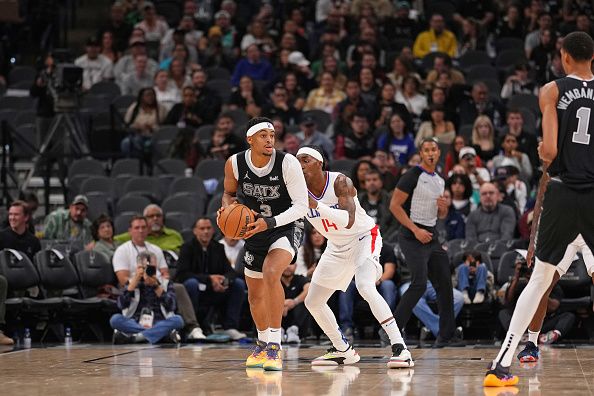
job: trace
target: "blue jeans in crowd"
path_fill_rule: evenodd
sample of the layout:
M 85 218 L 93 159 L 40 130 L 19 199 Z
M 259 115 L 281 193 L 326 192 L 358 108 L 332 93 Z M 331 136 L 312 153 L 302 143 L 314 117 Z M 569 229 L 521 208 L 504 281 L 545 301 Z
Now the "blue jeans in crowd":
M 414 315 L 432 332 L 435 337 L 438 337 L 439 333 L 439 316 L 432 311 L 427 302 L 435 302 L 437 299 L 437 294 L 433 286 L 430 281 L 427 281 L 426 291 L 413 309 Z M 453 289 L 453 294 L 454 316 L 457 317 L 461 310 L 464 304 L 463 294 L 459 290 Z M 400 294 L 403 295 L 410 286 L 410 282 L 407 282 L 400 287 Z
M 120 144 L 120 148 L 123 154 L 128 157 L 141 157 L 148 153 L 152 152 L 151 151 L 152 138 L 149 136 L 143 136 L 137 133 L 131 134 L 124 138 Z
M 210 289 L 206 289 L 203 284 L 204 291 L 200 290 L 200 282 L 194 278 L 190 278 L 183 283 L 188 293 L 196 311 L 202 306 L 212 306 L 210 305 L 220 306 L 225 305 L 225 316 L 223 324 L 223 329 L 238 329 L 240 317 L 245 295 L 246 285 L 243 279 L 237 278 L 230 282 L 228 289 L 222 293 L 215 292 Z
M 353 328 L 353 310 L 357 293 L 355 281 L 353 280 L 349 285 L 346 291 L 339 293 L 339 321 L 342 329 Z M 391 311 L 394 311 L 396 306 L 397 292 L 396 286 L 392 280 L 383 280 L 377 287 L 379 293 L 389 305 Z
M 468 290 L 469 297 L 472 301 L 477 291 L 486 291 L 486 284 L 488 272 L 486 265 L 481 263 L 476 267 L 476 271 L 473 278 L 470 278 L 470 265 L 462 264 L 458 266 L 457 284 L 457 289 L 461 291 Z
M 158 321 L 150 329 L 146 329 L 140 325 L 137 321 L 132 318 L 128 318 L 121 314 L 114 314 L 110 320 L 110 325 L 114 330 L 118 330 L 129 335 L 142 334 L 151 344 L 155 344 L 163 338 L 168 336 L 172 330 L 178 330 L 184 327 L 184 322 L 180 315 L 174 315 L 166 319 Z

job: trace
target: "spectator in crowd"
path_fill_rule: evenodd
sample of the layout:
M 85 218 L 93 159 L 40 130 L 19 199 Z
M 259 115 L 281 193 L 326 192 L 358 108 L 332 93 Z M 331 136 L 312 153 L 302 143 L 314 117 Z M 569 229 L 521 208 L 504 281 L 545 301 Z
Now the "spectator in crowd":
M 227 260 L 224 247 L 218 242 L 213 240 L 214 231 L 210 218 L 202 217 L 196 221 L 193 230 L 195 238 L 183 244 L 178 263 L 177 279 L 183 284 L 189 294 L 195 309 L 213 306 L 220 308 L 225 308 L 225 315 L 223 325 L 226 334 L 234 340 L 238 340 L 247 336 L 238 330 L 242 306 L 245 299 L 246 284 L 237 274 Z
M 405 78 L 404 77 L 401 88 L 396 91 L 395 101 L 404 105 L 413 117 L 418 118 L 427 106 L 427 97 L 420 92 L 421 84 L 419 80 L 412 76 L 409 76 Z
M 463 100 L 458 107 L 460 125 L 469 125 L 474 124 L 475 119 L 480 115 L 487 115 L 492 121 L 494 125 L 499 126 L 502 119 L 500 108 L 498 103 L 497 103 L 489 97 L 489 88 L 484 82 L 478 81 L 473 84 L 470 97 Z
M 529 159 L 527 155 L 518 150 L 518 142 L 516 136 L 508 132 L 504 137 L 501 146 L 502 150 L 501 153 L 493 158 L 493 167 L 496 168 L 502 166 L 503 161 L 506 160 L 511 161 L 520 171 L 520 177 L 522 180 L 527 182 L 531 180 L 533 170 Z
M 552 28 L 552 23 L 553 23 L 551 15 L 545 12 L 541 12 L 538 16 L 537 22 L 538 24 L 538 29 L 532 31 L 526 35 L 524 49 L 526 54 L 526 58 L 530 59 L 531 53 L 540 43 L 542 32 L 546 29 Z
M 465 235 L 465 224 L 464 217 L 454 208 L 452 201 L 452 194 L 449 189 L 445 188 L 443 195 L 446 200 L 447 206 L 447 216 L 443 219 L 438 219 L 436 227 L 440 237 L 440 242 L 444 243 L 447 241 L 455 239 L 464 239 Z
M 392 154 L 387 151 L 379 149 L 377 148 L 371 161 L 380 173 L 383 185 L 383 190 L 390 192 L 394 189 L 396 185 L 398 180 L 396 176 L 398 170 L 397 168 L 397 164 Z
M 441 73 L 446 73 L 450 78 L 451 84 L 464 84 L 465 80 L 464 76 L 461 72 L 457 70 L 452 67 L 452 61 L 451 57 L 444 53 L 436 55 L 434 59 L 433 68 L 428 74 L 426 79 L 426 83 L 428 88 L 432 88 L 437 81 Z
M 328 160 L 332 160 L 334 152 L 334 142 L 325 134 L 319 131 L 315 120 L 310 116 L 306 116 L 301 120 L 300 127 L 300 131 L 296 135 L 301 141 L 301 145 L 315 145 L 321 147 Z
M 267 82 L 271 81 L 274 76 L 274 71 L 270 63 L 266 60 L 261 58 L 261 52 L 259 48 L 256 44 L 252 44 L 245 50 L 246 56 L 238 62 L 231 78 L 231 82 L 233 86 L 237 86 L 241 77 L 247 75 L 253 79 L 256 80 Z
M 383 28 L 383 32 L 386 37 L 397 39 L 403 39 L 414 40 L 418 33 L 418 24 L 416 20 L 412 18 L 410 11 L 411 5 L 405 1 L 398 1 L 395 5 L 395 14 L 387 17 L 384 21 Z
M 186 63 L 183 59 L 179 58 L 174 58 L 171 62 L 169 68 L 169 76 L 170 80 L 174 83 L 177 88 L 181 90 L 185 86 L 191 85 L 191 80 L 186 73 Z
M 240 45 L 240 49 L 245 52 L 249 46 L 253 44 L 257 45 L 261 48 L 265 48 L 265 53 L 271 54 L 274 50 L 276 46 L 273 39 L 270 35 L 262 21 L 255 19 L 248 28 L 248 33 L 244 35 L 242 39 Z
M 14 340 L 8 337 L 4 334 L 6 322 L 5 321 L 6 304 L 8 285 L 7 279 L 4 276 L 0 275 L 0 346 L 9 346 L 14 345 Z
M 485 51 L 487 46 L 487 35 L 485 34 L 485 30 L 476 19 L 471 17 L 466 19 L 462 23 L 462 30 L 460 35 L 458 47 L 459 51 L 459 57 L 471 51 Z
M 192 131 L 203 125 L 203 121 L 200 117 L 199 110 L 196 105 L 196 93 L 193 86 L 187 86 L 182 89 L 182 102 L 174 105 L 168 113 L 163 123 L 166 125 L 175 125 L 181 129 L 188 128 L 192 129 Z
M 274 89 L 270 96 L 270 103 L 264 107 L 263 114 L 269 118 L 278 117 L 287 125 L 294 125 L 298 123 L 300 116 L 300 112 L 293 106 L 289 105 L 287 92 L 283 84 L 279 83 L 274 86 Z
M 41 246 L 39 240 L 29 231 L 28 224 L 31 220 L 31 212 L 26 202 L 19 200 L 15 200 L 10 204 L 8 212 L 8 220 L 9 226 L 0 232 L 0 250 L 5 249 L 13 249 L 21 252 L 28 256 L 31 261 L 33 261 L 35 254 L 41 250 Z M 3 315 L 0 315 L 0 319 L 2 319 Z M 1 290 L 0 297 L 1 299 Z
M 404 78 L 411 76 L 416 78 L 417 80 L 421 80 L 421 76 L 415 72 L 414 66 L 411 60 L 401 55 L 394 59 L 393 70 L 385 75 L 391 81 L 394 86 L 398 87 L 402 86 Z
M 305 88 L 300 86 L 297 76 L 295 72 L 288 72 L 284 75 L 283 82 L 284 86 L 287 91 L 288 99 L 289 104 L 297 109 L 301 111 L 305 105 L 307 95 L 305 91 Z M 342 90 L 342 88 L 339 88 L 335 82 L 336 89 Z M 241 80 L 240 83 L 241 86 Z
M 199 111 L 200 117 L 204 125 L 205 124 L 213 124 L 221 110 L 222 104 L 222 100 L 219 94 L 207 86 L 207 76 L 205 70 L 196 70 L 192 72 L 191 82 L 196 94 L 196 107 Z
M 430 20 L 429 29 L 420 33 L 416 38 L 413 49 L 414 58 L 422 58 L 432 52 L 442 52 L 447 54 L 451 57 L 455 57 L 457 54 L 457 41 L 455 35 L 450 31 L 446 29 L 444 16 L 434 12 Z
M 528 196 L 527 187 L 525 183 L 519 179 L 519 174 L 520 170 L 509 160 L 504 160 L 499 168 L 494 169 L 494 173 L 495 179 L 503 196 L 502 203 L 510 206 L 515 210 L 518 215 L 523 213 L 526 206 Z
M 391 195 L 383 189 L 383 182 L 380 173 L 377 169 L 370 169 L 365 176 L 365 189 L 358 192 L 358 198 L 361 205 L 368 215 L 374 219 L 375 223 L 379 225 L 383 235 L 387 236 L 397 230 L 399 225 L 389 210 Z
M 87 196 L 82 195 L 77 195 L 70 204 L 68 209 L 58 209 L 50 213 L 46 218 L 44 224 L 44 239 L 65 240 L 73 242 L 80 242 L 85 245 L 92 241 L 91 228 L 91 221 L 87 218 L 88 202 Z
M 169 270 L 161 248 L 147 241 L 148 232 L 149 232 L 147 219 L 143 216 L 133 216 L 130 221 L 130 225 L 128 231 L 129 241 L 122 243 L 115 251 L 112 261 L 112 265 L 119 285 L 123 287 L 131 279 L 136 276 L 137 264 L 137 257 L 142 253 L 154 254 L 157 268 L 156 275 L 158 281 L 162 284 L 169 280 Z M 206 338 L 198 324 L 193 306 L 187 292 L 182 284 L 172 282 L 176 298 L 177 311 L 183 319 L 188 340 L 198 340 Z
M 497 6 L 493 0 L 483 0 L 479 5 L 473 0 L 458 0 L 456 3 L 456 10 L 452 17 L 455 22 L 462 26 L 463 26 L 464 22 L 470 19 L 474 19 L 478 25 L 485 29 L 489 29 L 496 16 Z
M 325 72 L 321 74 L 320 87 L 311 91 L 308 96 L 303 109 L 306 111 L 311 110 L 321 110 L 331 115 L 335 106 L 346 98 L 345 93 L 337 89 L 336 90 L 334 76 L 329 72 Z
M 388 130 L 380 135 L 377 141 L 377 149 L 387 151 L 391 154 L 399 165 L 405 165 L 408 161 L 409 157 L 416 152 L 416 148 L 412 134 L 405 130 L 406 126 L 405 120 L 403 118 L 399 113 L 393 113 L 389 120 Z
M 534 64 L 535 70 L 534 76 L 537 86 L 547 84 L 546 75 L 546 71 L 548 66 L 552 59 L 555 49 L 556 35 L 552 29 L 546 29 L 541 32 L 540 44 L 532 50 L 530 57 L 530 61 Z
M 372 106 L 365 102 L 361 95 L 359 82 L 355 79 L 348 79 L 345 90 L 347 96 L 346 99 L 341 102 L 336 106 L 334 119 L 336 119 L 334 130 L 338 132 L 342 131 L 348 128 L 351 118 L 355 113 L 368 114 L 372 111 Z
M 509 99 L 515 95 L 522 94 L 531 94 L 537 96 L 539 89 L 537 84 L 529 75 L 529 65 L 525 63 L 518 63 L 515 67 L 514 73 L 507 78 L 501 90 L 501 99 Z
M 507 111 L 506 126 L 500 130 L 500 136 L 504 136 L 509 133 L 516 137 L 518 144 L 518 150 L 523 153 L 527 154 L 533 167 L 537 166 L 540 162 L 538 156 L 537 149 L 537 140 L 535 135 L 526 131 L 524 127 L 524 118 L 522 112 L 516 108 L 512 108 Z
M 140 253 L 137 258 L 137 265 L 135 273 L 125 284 L 123 292 L 118 298 L 118 307 L 122 310 L 122 314 L 114 314 L 110 320 L 110 324 L 114 331 L 113 343 L 118 344 L 147 341 L 153 345 L 168 336 L 172 342 L 179 344 L 181 339 L 177 331 L 183 327 L 184 323 L 182 317 L 175 314 L 176 300 L 172 284 L 166 280 L 160 281 L 156 275 L 157 271 L 156 266 L 157 262 L 155 254 L 150 253 Z M 154 268 L 150 272 L 150 267 Z
M 264 99 L 260 93 L 256 88 L 251 77 L 245 75 L 241 77 L 238 87 L 234 89 L 229 100 L 228 106 L 229 110 L 241 109 L 250 117 L 255 117 L 260 116 L 263 107 L 265 103 Z
M 121 2 L 117 1 L 112 4 L 110 11 L 110 16 L 108 21 L 102 28 L 98 30 L 97 39 L 101 38 L 106 31 L 112 32 L 113 40 L 113 47 L 116 52 L 121 52 L 125 51 L 130 36 L 133 28 L 124 20 L 125 12 L 124 7 Z
M 54 100 L 49 90 L 48 84 L 55 78 L 54 74 L 55 70 L 55 61 L 52 54 L 48 52 L 42 59 L 42 63 L 29 92 L 31 97 L 37 99 L 35 123 L 36 125 L 36 141 L 37 147 L 40 147 L 48 134 L 54 117 Z
M 156 74 L 154 80 L 154 88 L 156 95 L 157 101 L 168 113 L 174 105 L 178 103 L 182 100 L 180 91 L 175 84 L 170 83 L 167 70 L 159 70 Z
M 488 164 L 498 152 L 495 142 L 495 132 L 494 127 L 490 119 L 485 115 L 480 115 L 475 120 L 472 131 L 472 146 L 475 150 L 482 163 Z
M 226 257 L 230 264 L 232 268 L 237 271 L 240 277 L 243 273 L 238 272 L 236 268 L 236 263 L 240 253 L 245 245 L 245 241 L 242 239 L 232 239 L 227 237 L 223 237 L 218 241 L 224 248 Z
M 462 215 L 465 220 L 473 209 L 474 210 L 476 206 L 472 200 L 473 191 L 471 179 L 465 174 L 453 174 L 446 182 L 446 188 L 451 194 L 452 206 L 451 210 L 461 215 Z
M 128 156 L 133 155 L 145 155 L 151 152 L 152 135 L 163 121 L 166 116 L 165 108 L 157 102 L 155 91 L 151 88 L 142 88 L 138 93 L 136 102 L 131 104 L 128 109 L 125 116 L 125 121 L 127 126 L 130 130 L 130 134 L 121 141 L 121 149 L 124 154 Z
M 100 53 L 101 45 L 97 38 L 92 37 L 86 41 L 86 54 L 81 56 L 74 61 L 75 65 L 83 69 L 83 73 L 82 86 L 83 90 L 88 91 L 92 85 L 102 81 L 113 79 L 113 65 L 110 59 L 109 59 Z
M 360 159 L 355 165 L 352 170 L 351 177 L 352 182 L 353 180 L 353 185 L 358 192 L 366 190 L 365 189 L 366 175 L 371 169 L 375 169 L 375 165 L 371 161 L 367 159 Z
M 444 175 L 450 175 L 455 165 L 459 164 L 460 160 L 459 155 L 460 150 L 468 145 L 464 136 L 457 135 L 454 139 L 446 155 L 445 160 Z M 479 157 L 475 157 L 477 167 L 481 167 L 482 163 Z
M 359 79 L 361 91 L 361 95 L 366 102 L 370 103 L 374 103 L 379 95 L 381 89 L 376 80 L 372 69 L 368 67 L 362 67 L 359 72 Z
M 114 240 L 114 225 L 112 219 L 107 215 L 103 214 L 94 220 L 91 226 L 91 231 L 94 242 L 86 246 L 96 252 L 99 252 L 106 255 L 109 259 L 111 261 L 118 245 Z
M 352 118 L 349 129 L 345 132 L 344 136 L 340 135 L 337 138 L 335 157 L 339 159 L 343 158 L 356 159 L 370 159 L 374 152 L 375 146 L 375 140 L 370 130 L 368 120 L 365 113 L 355 113 Z
M 388 244 L 383 244 L 380 254 L 379 259 L 382 269 L 382 275 L 376 282 L 377 290 L 387 303 L 393 312 L 396 307 L 396 300 L 397 294 L 396 286 L 393 280 L 396 272 L 396 258 L 394 252 L 394 247 Z M 352 339 L 354 326 L 353 319 L 353 311 L 358 293 L 354 279 L 352 280 L 347 288 L 345 292 L 339 292 L 339 322 L 344 336 Z
M 435 138 L 440 143 L 451 144 L 456 136 L 456 132 L 454 124 L 450 121 L 446 120 L 444 107 L 439 105 L 432 105 L 430 109 L 430 121 L 426 121 L 421 124 L 415 138 L 415 146 L 419 147 L 424 138 Z
M 219 157 L 222 159 L 226 159 L 230 156 L 246 149 L 246 144 L 244 139 L 243 139 L 233 132 L 235 125 L 233 118 L 228 113 L 222 113 L 217 119 L 215 123 L 215 128 L 213 131 L 211 144 L 207 149 L 207 153 L 214 157 Z
M 284 271 L 281 278 L 281 282 L 284 290 L 285 298 L 282 321 L 281 326 L 284 331 L 283 341 L 287 343 L 300 343 L 300 331 L 302 336 L 306 335 L 309 328 L 310 315 L 303 302 L 307 295 L 310 281 L 306 276 L 295 274 L 297 263 L 291 263 Z
M 202 31 L 196 29 L 194 18 L 190 15 L 184 15 L 180 21 L 179 26 L 174 29 L 169 29 L 162 41 L 161 46 L 159 59 L 163 60 L 168 58 L 173 52 L 176 46 L 179 44 L 185 45 L 188 52 L 188 62 L 197 63 L 198 59 L 196 48 L 200 40 L 203 35 Z
M 491 183 L 484 183 L 480 189 L 480 206 L 471 212 L 467 219 L 466 226 L 466 239 L 480 242 L 504 240 L 505 241 L 513 239 L 516 222 L 514 210 L 508 206 L 499 203 L 500 193 L 496 186 Z
M 100 39 L 101 39 L 101 43 L 100 54 L 110 60 L 113 66 L 118 61 L 121 56 L 121 52 L 114 48 L 114 37 L 113 32 L 109 31 L 105 31 L 102 35 Z
M 149 1 L 145 1 L 142 6 L 142 14 L 143 20 L 135 25 L 136 28 L 142 29 L 145 33 L 146 40 L 150 42 L 160 42 L 165 36 L 169 28 L 166 22 L 159 16 L 153 3 Z
M 464 304 L 481 304 L 485 301 L 487 293 L 487 282 L 488 268 L 482 261 L 482 257 L 480 252 L 472 251 L 464 252 L 463 261 L 456 269 L 457 289 L 462 292 L 464 300 Z
M 295 73 L 299 85 L 307 91 L 309 91 L 314 88 L 316 84 L 312 70 L 310 68 L 310 63 L 301 52 L 291 50 L 287 57 L 287 66 L 284 73 L 292 72 Z M 286 51 L 288 50 L 281 50 L 281 57 Z M 283 37 L 287 37 L 286 33 Z M 279 74 L 282 70 L 278 70 Z
M 506 11 L 504 17 L 499 19 L 495 32 L 497 37 L 512 37 L 522 39 L 524 38 L 524 26 L 522 23 L 520 6 L 516 4 L 512 3 L 507 6 Z
M 130 38 L 130 52 L 122 56 L 114 66 L 113 71 L 114 76 L 117 83 L 120 84 L 123 77 L 134 73 L 136 69 L 135 58 L 142 55 L 147 56 L 146 47 L 146 43 L 144 37 Z M 153 58 L 147 58 L 146 67 L 146 74 L 153 77 L 158 70 L 158 64 Z
M 191 69 L 191 65 L 197 63 L 192 61 L 190 57 L 189 47 L 183 42 L 178 42 L 180 43 L 176 43 L 172 49 L 171 54 L 160 61 L 159 66 L 160 70 L 171 70 L 171 66 L 174 60 L 180 61 L 187 65 L 189 69 Z M 185 78 L 185 72 L 184 75 Z
M 489 171 L 485 168 L 481 166 L 477 166 L 476 156 L 477 157 L 475 149 L 471 147 L 464 147 L 459 151 L 459 156 L 460 164 L 465 173 L 470 179 L 472 183 L 473 190 L 478 191 L 483 184 L 490 181 L 491 179 Z
M 146 239 L 147 242 L 154 245 L 163 250 L 170 250 L 178 254 L 183 243 L 183 239 L 180 233 L 173 229 L 164 226 L 164 213 L 160 206 L 154 204 L 150 204 L 144 208 L 143 215 L 147 222 L 148 233 Z M 114 238 L 116 242 L 121 243 L 131 240 L 131 235 L 129 231 L 118 235 Z
M 147 68 L 148 60 L 147 56 L 141 54 L 134 57 L 134 71 L 133 71 L 122 76 L 119 82 L 121 92 L 125 95 L 137 95 L 143 88 L 152 87 L 154 79 L 154 74 L 151 74 L 149 69 Z
M 324 56 L 320 64 L 320 69 L 317 74 L 314 72 L 315 78 L 316 76 L 316 81 L 320 82 L 321 74 L 324 72 L 330 72 L 334 77 L 335 83 L 335 87 L 340 90 L 344 91 L 347 79 L 347 76 L 343 72 L 342 64 L 337 60 L 334 55 L 331 54 Z M 313 66 L 312 67 L 312 71 L 314 71 Z M 334 47 L 331 48 L 335 49 Z
M 327 241 L 325 237 L 307 223 L 306 224 L 303 244 L 299 247 L 296 262 L 296 267 L 295 274 L 305 276 L 310 280 L 321 256 L 326 247 Z
M 390 82 L 384 82 L 382 86 L 379 94 L 376 100 L 375 113 L 373 117 L 375 129 L 380 128 L 383 126 L 389 126 L 391 116 L 394 114 L 399 114 L 401 118 L 405 123 L 405 129 L 412 130 L 413 123 L 410 114 L 405 105 L 402 104 L 395 101 L 396 87 Z
M 237 57 L 239 50 L 237 47 L 237 32 L 235 26 L 231 22 L 231 15 L 227 10 L 222 9 L 215 14 L 214 17 L 215 25 L 210 28 L 211 30 L 216 28 L 216 29 L 220 34 L 220 43 L 222 48 L 222 52 L 225 56 L 233 59 Z
M 300 139 L 294 134 L 290 133 L 286 133 L 283 139 L 282 144 L 283 142 L 283 147 L 282 151 L 284 151 L 293 155 L 297 155 L 296 154 L 300 147 L 302 143 Z
M 560 312 L 561 301 L 564 297 L 563 289 L 557 283 L 553 288 L 548 298 L 547 309 L 546 315 L 540 331 L 539 344 L 553 344 L 569 333 L 573 328 L 576 318 L 574 312 Z M 528 267 L 522 251 L 516 260 L 513 278 L 507 283 L 503 285 L 501 289 L 505 291 L 505 296 L 504 300 L 505 308 L 499 311 L 499 320 L 506 332 L 508 330 L 516 303 L 532 274 L 533 267 Z

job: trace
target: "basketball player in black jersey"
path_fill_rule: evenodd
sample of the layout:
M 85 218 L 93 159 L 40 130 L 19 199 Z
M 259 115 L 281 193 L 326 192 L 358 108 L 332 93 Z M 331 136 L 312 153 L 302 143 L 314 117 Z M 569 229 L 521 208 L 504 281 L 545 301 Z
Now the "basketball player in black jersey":
M 549 287 L 556 271 L 556 267 L 562 259 L 568 246 L 581 235 L 588 247 L 594 249 L 594 211 L 591 206 L 594 201 L 594 143 L 589 132 L 589 125 L 594 126 L 594 76 L 591 69 L 591 64 L 594 54 L 594 40 L 585 32 L 573 32 L 564 38 L 561 50 L 562 63 L 567 76 L 547 84 L 541 89 L 539 101 L 542 113 L 543 139 L 538 148 L 539 155 L 544 164 L 549 164 L 550 179 L 544 197 L 541 217 L 536 242 L 536 260 L 534 270 L 529 282 L 518 300 L 508 332 L 497 357 L 493 362 L 484 379 L 484 386 L 506 386 L 518 384 L 519 378 L 510 374 L 509 368 L 521 337 L 535 313 L 541 299 Z
M 249 207 L 256 216 L 256 220 L 249 225 L 245 237 L 245 255 L 240 258 L 244 267 L 251 313 L 258 331 L 256 346 L 246 362 L 247 367 L 269 370 L 282 370 L 281 337 L 281 324 L 285 298 L 281 280 L 282 273 L 295 258 L 303 235 L 303 219 L 308 209 L 307 186 L 298 160 L 293 156 L 274 149 L 275 133 L 271 119 L 258 117 L 248 121 L 246 135 L 250 148 L 232 156 L 227 160 L 225 167 L 224 191 L 220 213 L 229 205 L 237 201 Z

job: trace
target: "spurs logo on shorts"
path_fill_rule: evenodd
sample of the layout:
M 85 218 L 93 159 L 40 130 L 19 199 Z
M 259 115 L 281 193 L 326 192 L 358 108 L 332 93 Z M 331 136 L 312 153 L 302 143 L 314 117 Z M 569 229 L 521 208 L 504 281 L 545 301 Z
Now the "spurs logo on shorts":
M 251 265 L 254 260 L 254 256 L 248 252 L 246 251 L 245 255 L 244 256 L 244 260 L 246 264 Z

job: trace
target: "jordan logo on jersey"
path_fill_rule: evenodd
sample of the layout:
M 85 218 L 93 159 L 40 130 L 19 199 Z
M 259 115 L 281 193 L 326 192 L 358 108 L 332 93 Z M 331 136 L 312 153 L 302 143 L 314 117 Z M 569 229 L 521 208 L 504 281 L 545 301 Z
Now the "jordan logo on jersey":
M 255 198 L 259 200 L 269 200 L 276 199 L 280 197 L 280 185 L 272 185 L 274 186 L 256 184 L 248 183 L 243 183 L 243 191 L 246 196 L 250 196 Z

